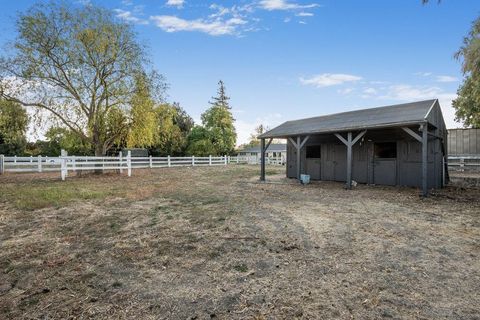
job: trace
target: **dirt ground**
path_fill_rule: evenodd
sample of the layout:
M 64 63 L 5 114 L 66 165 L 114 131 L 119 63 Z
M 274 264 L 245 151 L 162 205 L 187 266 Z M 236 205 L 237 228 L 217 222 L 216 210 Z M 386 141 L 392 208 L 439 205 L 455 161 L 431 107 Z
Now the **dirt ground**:
M 422 200 L 417 189 L 358 185 L 354 190 L 344 190 L 341 183 L 321 182 L 303 186 L 282 177 L 283 168 L 268 168 L 271 183 L 258 184 L 258 168 L 247 166 L 135 170 L 131 178 L 114 174 L 70 177 L 63 183 L 57 175 L 8 175 L 0 177 L 0 319 L 296 319 L 374 319 L 383 318 L 410 319 L 480 319 L 480 189 L 451 187 L 436 192 Z

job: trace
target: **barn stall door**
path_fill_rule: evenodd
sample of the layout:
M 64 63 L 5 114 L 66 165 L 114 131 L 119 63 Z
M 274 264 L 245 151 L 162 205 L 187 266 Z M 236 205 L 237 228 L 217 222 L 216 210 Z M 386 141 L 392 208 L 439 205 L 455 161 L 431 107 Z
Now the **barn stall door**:
M 323 151 L 322 149 L 323 156 L 321 160 L 322 164 L 321 175 L 322 180 L 330 180 L 330 181 L 334 180 L 335 176 L 334 171 L 335 164 L 334 159 L 334 148 L 332 144 L 327 144 L 323 145 Z
M 306 146 L 306 174 L 310 175 L 311 180 L 320 180 L 321 178 L 321 146 L 319 145 L 314 145 L 310 146 Z
M 383 142 L 379 143 L 374 143 L 373 173 L 374 180 L 374 184 L 383 185 L 396 185 L 397 171 L 397 147 L 396 142 Z
M 346 181 L 346 174 L 347 168 L 346 163 L 347 153 L 346 146 L 342 144 L 343 145 L 334 145 L 334 180 L 342 182 Z

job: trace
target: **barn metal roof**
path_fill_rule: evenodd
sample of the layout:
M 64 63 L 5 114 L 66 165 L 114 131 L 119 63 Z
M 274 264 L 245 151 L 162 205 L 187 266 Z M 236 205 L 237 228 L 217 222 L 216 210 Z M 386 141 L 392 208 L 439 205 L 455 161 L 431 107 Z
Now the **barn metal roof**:
M 436 101 L 436 99 L 422 101 L 365 109 L 346 112 L 298 120 L 288 121 L 259 136 L 261 138 L 275 138 L 293 136 L 307 134 L 335 132 L 373 128 L 391 127 L 405 125 L 417 124 L 425 121 L 430 110 Z
M 287 145 L 285 144 L 273 144 L 273 143 L 268 147 L 267 152 L 282 152 L 282 151 L 286 152 Z M 240 152 L 253 152 L 260 153 L 260 146 L 252 146 L 254 147 L 250 147 L 240 150 L 238 151 Z

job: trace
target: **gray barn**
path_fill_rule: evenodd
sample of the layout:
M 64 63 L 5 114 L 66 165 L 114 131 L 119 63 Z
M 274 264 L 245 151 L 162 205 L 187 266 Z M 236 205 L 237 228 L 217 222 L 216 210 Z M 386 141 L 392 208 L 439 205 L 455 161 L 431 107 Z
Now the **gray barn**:
M 282 138 L 287 139 L 287 177 L 299 178 L 302 173 L 309 174 L 312 180 L 326 180 L 346 182 L 347 188 L 351 188 L 351 180 L 371 184 L 421 187 L 425 196 L 430 188 L 441 188 L 448 177 L 446 160 L 447 150 L 447 132 L 438 99 L 423 101 L 354 111 L 286 122 L 260 136 L 262 148 L 265 151 L 265 139 Z M 265 163 L 261 163 L 261 180 L 265 180 Z

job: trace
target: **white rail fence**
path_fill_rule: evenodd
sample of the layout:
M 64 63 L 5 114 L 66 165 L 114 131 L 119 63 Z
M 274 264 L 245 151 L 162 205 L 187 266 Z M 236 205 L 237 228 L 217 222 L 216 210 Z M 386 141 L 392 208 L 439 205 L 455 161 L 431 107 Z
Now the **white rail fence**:
M 189 166 L 214 166 L 234 164 L 258 164 L 259 160 L 254 157 L 242 156 L 235 157 L 231 156 L 217 156 L 199 157 L 195 156 L 185 157 L 173 157 L 169 156 L 165 157 L 132 157 L 129 151 L 126 157 L 121 155 L 112 157 L 78 156 L 69 156 L 62 150 L 62 156 L 58 157 L 49 157 L 45 156 L 31 157 L 7 157 L 0 154 L 0 175 L 7 172 L 18 173 L 25 173 L 60 172 L 62 180 L 65 180 L 70 172 L 77 172 L 99 170 L 113 170 L 123 173 L 125 170 L 130 177 L 133 169 L 148 168 L 161 168 Z M 277 158 L 266 158 L 266 163 L 273 165 L 283 165 L 285 160 L 279 157 Z
M 456 171 L 480 171 L 480 155 L 478 156 L 451 156 L 448 158 L 448 162 L 449 170 Z

